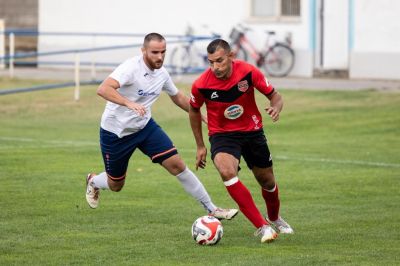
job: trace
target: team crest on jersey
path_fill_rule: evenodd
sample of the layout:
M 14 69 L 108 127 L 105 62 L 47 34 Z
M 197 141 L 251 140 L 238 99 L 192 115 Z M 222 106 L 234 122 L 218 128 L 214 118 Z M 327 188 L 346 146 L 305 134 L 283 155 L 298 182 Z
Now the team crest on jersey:
M 240 105 L 232 105 L 227 108 L 226 108 L 224 112 L 224 116 L 228 119 L 233 120 L 239 118 L 244 112 L 244 110 L 242 106 Z
M 247 80 L 243 80 L 239 82 L 238 83 L 238 87 L 239 91 L 244 92 L 246 92 L 247 91 L 249 87 L 248 82 Z

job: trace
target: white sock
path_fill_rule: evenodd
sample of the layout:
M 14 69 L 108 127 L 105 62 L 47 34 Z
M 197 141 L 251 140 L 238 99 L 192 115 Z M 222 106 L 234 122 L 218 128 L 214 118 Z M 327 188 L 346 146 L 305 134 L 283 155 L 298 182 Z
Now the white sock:
M 275 191 L 276 189 L 276 184 L 275 182 L 275 186 L 270 190 L 263 188 L 264 190 L 271 193 Z
M 91 185 L 96 188 L 103 189 L 109 189 L 108 180 L 107 174 L 104 172 L 101 173 L 95 176 L 91 179 Z
M 211 199 L 203 185 L 197 177 L 190 169 L 186 167 L 184 171 L 177 175 L 177 177 L 187 193 L 188 193 L 193 197 L 210 213 L 214 212 L 214 211 L 217 207 L 212 203 Z
M 226 187 L 233 185 L 239 181 L 238 177 L 236 176 L 231 179 L 227 181 L 225 181 L 223 182 Z

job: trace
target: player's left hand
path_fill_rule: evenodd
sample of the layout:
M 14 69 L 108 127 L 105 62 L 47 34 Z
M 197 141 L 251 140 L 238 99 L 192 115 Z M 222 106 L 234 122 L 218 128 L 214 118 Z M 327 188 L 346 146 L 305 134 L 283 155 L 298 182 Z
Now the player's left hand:
M 268 113 L 271 118 L 273 122 L 275 122 L 279 120 L 279 112 L 277 108 L 273 107 L 268 107 L 265 109 L 267 113 Z

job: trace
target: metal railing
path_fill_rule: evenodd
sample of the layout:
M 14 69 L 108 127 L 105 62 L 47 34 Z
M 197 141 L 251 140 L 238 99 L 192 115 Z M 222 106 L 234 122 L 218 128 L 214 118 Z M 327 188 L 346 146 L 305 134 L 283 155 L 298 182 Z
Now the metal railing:
M 66 87 L 75 85 L 75 91 L 74 95 L 75 100 L 79 100 L 79 89 L 80 85 L 95 84 L 101 82 L 95 79 L 96 67 L 114 67 L 120 64 L 120 62 L 111 63 L 97 62 L 95 60 L 89 61 L 81 61 L 80 54 L 93 53 L 103 51 L 108 51 L 139 47 L 143 46 L 141 42 L 116 45 L 87 48 L 64 49 L 53 51 L 31 52 L 15 52 L 15 40 L 16 36 L 73 36 L 97 38 L 98 37 L 105 37 L 109 38 L 118 37 L 126 37 L 143 38 L 144 34 L 112 33 L 90 32 L 42 32 L 32 29 L 9 29 L 2 31 L 0 29 L 0 36 L 8 37 L 8 52 L 4 56 L 0 56 L 0 66 L 3 65 L 9 69 L 9 77 L 14 78 L 15 66 L 22 65 L 29 65 L 33 66 L 42 65 L 73 66 L 75 79 L 74 82 L 67 82 L 56 84 L 37 86 L 29 88 L 8 89 L 0 91 L 0 95 L 9 94 L 13 92 L 21 92 L 34 91 L 42 89 L 50 89 Z M 164 35 L 169 44 L 188 43 L 213 39 L 215 36 L 174 35 Z M 63 54 L 72 54 L 74 59 L 70 61 L 55 61 L 37 60 L 38 57 L 47 57 Z M 92 78 L 90 81 L 80 81 L 80 66 L 87 66 L 91 68 Z M 171 75 L 177 75 L 202 71 L 202 69 L 185 69 L 185 73 L 179 73 L 174 71 L 175 67 L 167 64 L 164 66 L 170 70 Z M 21 59 L 33 58 L 33 61 L 20 60 Z M 5 49 L 5 47 L 0 47 L 0 49 Z

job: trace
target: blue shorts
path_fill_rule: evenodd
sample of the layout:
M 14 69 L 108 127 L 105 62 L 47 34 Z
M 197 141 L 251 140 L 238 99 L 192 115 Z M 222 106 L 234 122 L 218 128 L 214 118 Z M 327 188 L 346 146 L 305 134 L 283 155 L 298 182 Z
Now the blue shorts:
M 120 138 L 115 134 L 100 128 L 100 144 L 106 172 L 113 181 L 124 180 L 128 165 L 129 160 L 136 148 L 138 148 L 151 159 L 153 163 L 161 163 L 166 159 L 178 153 L 177 150 L 170 139 L 157 123 L 152 118 L 142 130 L 127 136 Z

